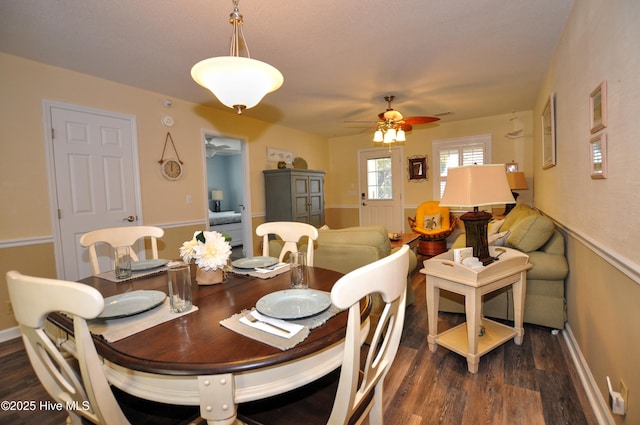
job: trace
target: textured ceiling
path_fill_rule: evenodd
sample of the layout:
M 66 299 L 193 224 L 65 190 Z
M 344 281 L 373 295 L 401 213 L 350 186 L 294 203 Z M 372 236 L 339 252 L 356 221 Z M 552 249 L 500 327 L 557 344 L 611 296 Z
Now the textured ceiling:
M 443 117 L 443 122 L 531 109 L 574 0 L 400 0 L 393 2 L 378 0 L 270 1 L 240 0 L 239 7 L 245 18 L 244 32 L 253 58 L 270 63 L 283 73 L 286 82 L 279 90 L 266 96 L 257 107 L 244 111 L 245 115 L 328 137 L 359 133 L 361 129 L 344 121 L 356 120 L 375 121 L 378 113 L 386 109 L 385 94 L 397 96 L 393 106 L 407 116 L 454 113 Z M 207 57 L 228 55 L 231 30 L 228 18 L 233 6 L 230 0 L 108 0 L 0 0 L 0 51 L 183 99 L 225 109 L 210 92 L 196 84 L 189 75 L 192 65 Z

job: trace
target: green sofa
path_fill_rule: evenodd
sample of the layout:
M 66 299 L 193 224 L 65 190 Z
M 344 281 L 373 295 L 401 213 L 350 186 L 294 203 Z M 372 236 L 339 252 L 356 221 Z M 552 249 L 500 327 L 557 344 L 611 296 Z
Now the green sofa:
M 337 271 L 344 274 L 389 255 L 392 251 L 387 231 L 383 226 L 361 226 L 339 229 L 331 229 L 321 228 L 318 232 L 318 238 L 314 244 L 314 266 Z M 407 306 L 415 301 L 415 294 L 411 285 L 411 275 L 417 267 L 417 258 L 415 253 L 410 250 L 409 274 L 407 278 Z M 372 329 L 374 329 L 381 311 L 381 299 L 374 297 L 371 315 Z M 278 257 L 284 243 L 276 239 L 270 241 L 269 250 L 270 255 Z M 306 250 L 306 242 L 301 241 L 298 248 L 302 251 Z
M 565 243 L 563 235 L 557 230 L 551 220 L 525 204 L 517 204 L 504 219 L 499 228 L 494 230 L 495 234 L 490 236 L 490 240 L 495 239 L 494 244 L 517 249 L 529 255 L 529 262 L 534 266 L 527 273 L 524 322 L 558 329 L 563 329 L 566 320 L 565 279 L 568 273 L 568 265 L 565 255 Z M 512 288 L 508 287 L 485 296 L 483 307 L 484 316 L 513 320 Z M 445 291 L 441 291 L 440 311 L 464 313 L 464 297 Z M 450 249 L 464 247 L 466 243 L 465 235 L 461 234 Z M 488 232 L 492 233 L 491 224 Z

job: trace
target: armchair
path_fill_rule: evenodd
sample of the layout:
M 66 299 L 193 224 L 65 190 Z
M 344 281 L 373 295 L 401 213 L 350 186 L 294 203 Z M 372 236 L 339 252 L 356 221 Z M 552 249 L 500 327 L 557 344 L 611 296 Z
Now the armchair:
M 452 215 L 448 207 L 441 207 L 438 201 L 426 201 L 419 205 L 416 210 L 416 216 L 413 220 L 410 216 L 408 219 L 411 229 L 416 233 L 421 234 L 418 247 L 418 252 L 423 255 L 434 256 L 446 251 L 447 250 L 446 239 L 455 229 L 457 221 L 457 217 Z

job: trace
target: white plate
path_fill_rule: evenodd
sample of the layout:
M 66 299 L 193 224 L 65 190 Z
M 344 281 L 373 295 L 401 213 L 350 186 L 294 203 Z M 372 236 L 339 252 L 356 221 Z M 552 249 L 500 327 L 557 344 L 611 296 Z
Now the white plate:
M 232 262 L 233 267 L 241 269 L 247 269 L 262 268 L 271 266 L 279 262 L 278 258 L 265 256 L 256 256 L 258 257 L 245 258 L 239 259 Z
M 138 290 L 109 297 L 105 299 L 105 308 L 98 318 L 105 319 L 112 319 L 126 317 L 144 312 L 158 306 L 164 302 L 166 294 L 160 291 L 150 290 Z
M 165 259 L 151 259 L 147 260 L 136 261 L 131 263 L 131 267 L 132 271 L 139 271 L 148 270 L 160 267 L 165 265 L 170 261 Z
M 256 304 L 256 309 L 262 314 L 272 317 L 282 319 L 297 319 L 315 315 L 327 309 L 331 304 L 330 296 L 327 292 L 310 289 L 292 289 L 274 292 L 263 296 Z

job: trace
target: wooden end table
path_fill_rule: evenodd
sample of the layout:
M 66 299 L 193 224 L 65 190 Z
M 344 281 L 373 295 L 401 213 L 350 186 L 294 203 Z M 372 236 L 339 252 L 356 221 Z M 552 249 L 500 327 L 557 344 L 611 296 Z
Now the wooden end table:
M 392 248 L 399 247 L 403 246 L 404 244 L 408 244 L 411 249 L 415 249 L 417 245 L 417 241 L 418 241 L 421 235 L 418 233 L 402 233 L 400 239 L 396 240 L 390 239 L 390 241 Z
M 429 326 L 428 343 L 431 352 L 436 352 L 437 346 L 441 345 L 467 358 L 468 370 L 472 373 L 477 373 L 480 357 L 513 337 L 516 344 L 521 345 L 524 333 L 523 320 L 526 286 L 526 271 L 533 267 L 528 261 L 529 256 L 515 249 L 490 247 L 490 254 L 495 257 L 499 253 L 496 249 L 505 250 L 496 261 L 480 269 L 473 269 L 453 261 L 453 252 L 447 252 L 434 257 L 424 262 L 424 268 L 419 271 L 426 275 L 426 300 Z M 514 316 L 514 326 L 512 327 L 484 318 L 482 314 L 482 296 L 510 285 L 513 290 Z M 465 304 L 466 322 L 439 334 L 437 331 L 440 288 L 465 296 Z

